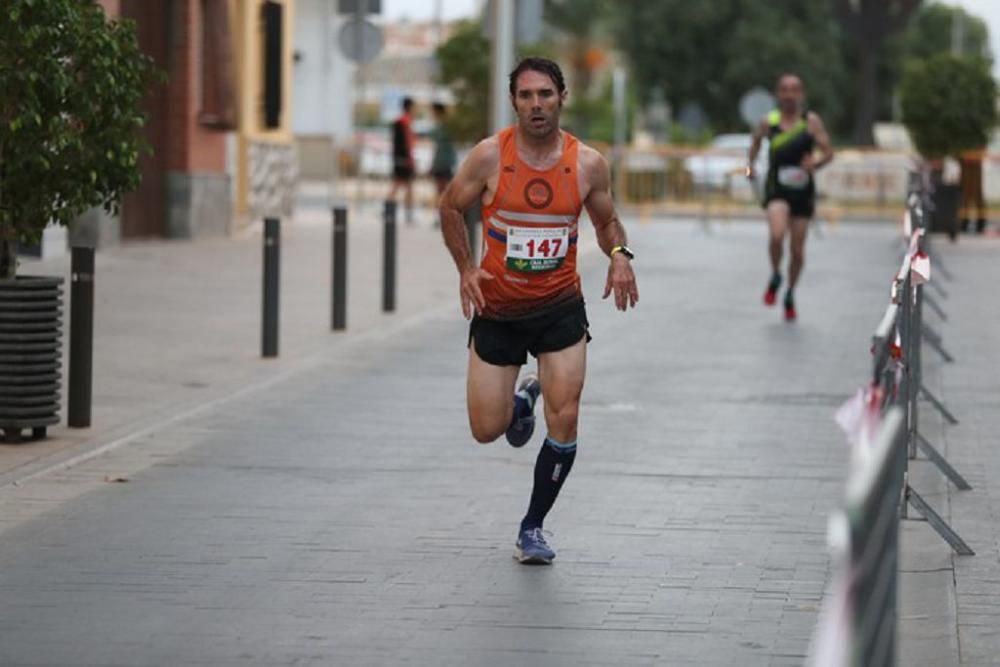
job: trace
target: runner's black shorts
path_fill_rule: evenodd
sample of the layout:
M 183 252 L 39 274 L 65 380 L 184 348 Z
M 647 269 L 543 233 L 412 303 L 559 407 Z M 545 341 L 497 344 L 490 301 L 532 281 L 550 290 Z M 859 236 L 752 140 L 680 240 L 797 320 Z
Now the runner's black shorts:
M 396 164 L 393 169 L 393 179 L 399 181 L 411 181 L 414 177 L 414 171 L 413 167 L 405 164 Z
M 511 320 L 497 320 L 475 316 L 470 325 L 469 344 L 475 346 L 475 351 L 482 360 L 492 365 L 503 366 L 519 366 L 526 363 L 528 351 L 536 357 L 540 354 L 560 351 L 576 344 L 582 339 L 591 340 L 588 321 L 583 300 L 579 299 L 538 314 Z
M 789 207 L 789 213 L 791 217 L 810 218 L 814 217 L 816 196 L 814 184 L 810 183 L 809 187 L 799 190 L 784 188 L 779 185 L 773 185 L 769 183 L 766 188 L 763 206 L 766 210 L 769 203 L 776 200 L 785 201 Z

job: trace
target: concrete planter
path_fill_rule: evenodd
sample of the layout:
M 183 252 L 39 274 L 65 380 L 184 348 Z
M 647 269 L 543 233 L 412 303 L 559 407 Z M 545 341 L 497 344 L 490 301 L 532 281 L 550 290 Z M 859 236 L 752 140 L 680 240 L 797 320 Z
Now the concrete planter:
M 45 438 L 48 426 L 59 423 L 62 319 L 62 278 L 44 277 L 18 277 L 12 280 L 0 280 L 0 442 L 15 443 L 28 439 Z M 30 431 L 30 436 L 24 436 L 25 431 Z

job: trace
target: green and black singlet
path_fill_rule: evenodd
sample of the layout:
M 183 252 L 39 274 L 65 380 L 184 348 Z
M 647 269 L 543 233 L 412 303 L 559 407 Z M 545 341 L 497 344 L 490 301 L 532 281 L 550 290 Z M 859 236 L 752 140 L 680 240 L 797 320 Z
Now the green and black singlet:
M 809 131 L 807 117 L 809 112 L 804 112 L 794 125 L 786 129 L 781 128 L 781 111 L 773 110 L 767 115 L 769 146 L 769 164 L 765 185 L 764 208 L 773 200 L 782 200 L 787 201 L 792 217 L 812 217 L 815 209 L 815 186 L 812 174 L 801 166 L 804 157 L 812 153 L 815 146 L 815 139 Z

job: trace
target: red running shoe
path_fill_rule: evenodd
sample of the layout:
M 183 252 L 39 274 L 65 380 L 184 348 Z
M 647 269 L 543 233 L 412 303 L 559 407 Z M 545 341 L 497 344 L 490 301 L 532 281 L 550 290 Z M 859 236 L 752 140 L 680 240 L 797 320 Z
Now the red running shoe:
M 785 320 L 791 322 L 797 320 L 797 314 L 793 300 L 790 294 L 786 296 L 784 303 L 784 314 Z
M 775 273 L 770 280 L 763 298 L 764 304 L 769 307 L 775 305 L 777 293 L 782 281 L 781 274 Z

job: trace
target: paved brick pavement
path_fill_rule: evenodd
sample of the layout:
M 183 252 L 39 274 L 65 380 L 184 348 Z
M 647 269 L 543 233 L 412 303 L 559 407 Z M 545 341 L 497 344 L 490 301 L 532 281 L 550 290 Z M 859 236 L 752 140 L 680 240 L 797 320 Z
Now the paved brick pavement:
M 963 665 L 1000 665 L 1000 374 L 1000 308 L 997 304 L 997 290 L 1000 285 L 1000 239 L 963 238 L 955 245 L 939 242 L 936 247 L 956 280 L 944 283 L 949 295 L 947 302 L 937 297 L 949 314 L 949 322 L 943 322 L 932 312 L 927 319 L 944 334 L 947 346 L 957 359 L 954 364 L 944 364 L 934 352 L 924 353 L 931 361 L 931 386 L 961 421 L 957 426 L 939 426 L 934 434 L 958 469 L 966 474 L 974 489 L 962 493 L 947 488 L 951 521 L 978 554 L 973 557 L 949 557 L 952 566 L 954 623 L 958 633 L 958 647 Z M 922 414 L 933 411 L 928 405 Z
M 634 225 L 641 296 L 640 309 L 623 316 L 596 299 L 605 266 L 593 255 L 584 264 L 593 333 L 577 463 L 549 522 L 560 557 L 552 568 L 523 568 L 510 559 L 514 532 L 527 500 L 536 443 L 522 450 L 472 444 L 464 413 L 464 335 L 457 309 L 435 310 L 397 331 L 360 333 L 212 408 L 147 433 L 108 454 L 0 491 L 0 665 L 19 665 L 797 665 L 802 663 L 828 576 L 825 519 L 841 497 L 848 450 L 832 419 L 833 409 L 867 377 L 869 334 L 884 306 L 887 282 L 898 259 L 888 227 L 843 226 L 813 240 L 795 326 L 758 303 L 767 273 L 762 225 Z
M 381 314 L 381 253 L 382 231 L 378 209 L 369 206 L 353 212 L 349 220 L 348 333 L 330 334 L 331 213 L 314 201 L 282 226 L 280 359 L 260 361 L 261 242 L 259 225 L 238 238 L 186 242 L 141 242 L 101 251 L 96 255 L 93 429 L 51 428 L 49 441 L 13 447 L 0 445 L 0 484 L 20 479 L 35 469 L 43 469 L 55 458 L 77 456 L 102 443 L 114 441 L 224 397 L 241 388 L 263 382 L 356 335 L 396 325 L 450 300 L 457 284 L 443 244 L 427 219 L 421 227 L 400 226 L 398 312 L 390 317 Z M 43 262 L 25 262 L 21 272 L 69 276 L 69 257 Z

